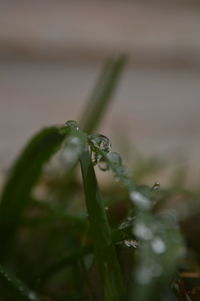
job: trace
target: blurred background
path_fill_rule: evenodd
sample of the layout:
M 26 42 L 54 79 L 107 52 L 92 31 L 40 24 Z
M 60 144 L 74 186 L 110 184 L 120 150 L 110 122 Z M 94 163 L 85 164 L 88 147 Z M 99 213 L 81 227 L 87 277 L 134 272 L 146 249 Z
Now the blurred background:
M 56 0 L 0 0 L 0 162 L 1 175 L 6 171 L 30 136 L 44 126 L 63 123 L 69 119 L 79 119 L 106 58 L 122 52 L 129 54 L 129 60 L 118 87 L 99 130 L 114 142 L 114 149 L 124 154 L 126 160 L 132 162 L 135 153 L 139 153 L 145 158 L 158 155 L 164 158 L 169 158 L 171 168 L 178 164 L 182 169 L 187 168 L 187 184 L 198 186 L 200 175 L 199 136 L 200 120 L 200 2 L 193 0 L 178 0 L 102 1 L 76 0 L 72 1 Z M 168 181 L 167 174 L 161 176 L 155 172 L 153 180 L 160 180 L 164 184 Z

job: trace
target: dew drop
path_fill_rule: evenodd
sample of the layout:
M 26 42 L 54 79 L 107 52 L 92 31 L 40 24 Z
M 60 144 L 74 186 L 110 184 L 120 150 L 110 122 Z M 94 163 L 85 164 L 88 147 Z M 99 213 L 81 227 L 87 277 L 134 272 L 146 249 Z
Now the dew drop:
M 144 223 L 140 221 L 141 222 L 137 222 L 134 228 L 134 233 L 138 238 L 146 240 L 149 240 L 153 238 L 153 234 L 150 228 L 147 227 Z
M 120 181 L 125 183 L 126 182 L 130 179 L 130 175 L 129 170 L 126 166 L 120 165 L 122 166 L 117 166 L 116 170 L 114 170 L 114 176 L 116 181 L 118 182 Z
M 157 183 L 156 181 L 152 187 L 152 190 L 156 190 L 155 191 L 160 189 L 160 184 L 157 180 Z
M 151 201 L 146 197 L 139 192 L 135 191 L 134 191 L 130 193 L 130 198 L 134 205 L 138 206 L 139 208 L 147 210 L 151 209 L 152 205 Z
M 79 138 L 78 137 L 70 136 L 67 140 L 63 148 L 63 150 L 61 154 L 62 158 L 64 159 L 66 163 L 72 164 L 77 160 L 79 155 L 81 151 L 81 142 Z
M 71 129 L 79 130 L 79 127 L 76 121 L 72 120 L 67 120 L 69 121 L 65 122 L 65 126 L 68 127 L 73 128 Z
M 116 152 L 111 152 L 107 154 L 107 157 L 109 161 L 111 161 L 112 164 L 117 165 L 118 165 L 118 166 L 122 164 L 122 160 L 120 155 Z
M 166 246 L 164 242 L 161 238 L 157 237 L 155 237 L 151 243 L 152 249 L 155 253 L 160 254 L 164 253 L 166 249 Z
M 93 146 L 97 148 L 99 148 L 103 151 L 106 152 L 110 152 L 112 146 L 110 140 L 105 136 L 101 134 L 97 134 L 95 135 L 91 135 L 88 137 L 90 141 L 91 143 L 92 141 Z
M 100 170 L 105 171 L 109 170 L 109 165 L 107 161 L 103 158 L 101 158 L 98 163 L 98 166 Z

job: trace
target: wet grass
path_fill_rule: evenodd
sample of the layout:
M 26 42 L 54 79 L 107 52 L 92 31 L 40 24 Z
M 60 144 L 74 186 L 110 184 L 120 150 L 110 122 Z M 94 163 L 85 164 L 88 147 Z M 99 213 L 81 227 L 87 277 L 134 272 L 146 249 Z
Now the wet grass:
M 151 186 L 143 184 L 142 180 L 146 175 L 163 166 L 159 158 L 137 161 L 135 172 L 125 166 L 121 157 L 117 152 L 113 152 L 110 140 L 102 134 L 94 134 L 108 106 L 126 60 L 124 56 L 108 60 L 88 103 L 86 110 L 81 119 L 80 125 L 72 120 L 60 125 L 44 129 L 35 135 L 25 147 L 9 174 L 1 195 L 0 210 L 0 301 L 23 300 L 29 301 L 93 300 L 118 301 L 122 300 L 147 301 L 179 301 L 198 300 L 198 283 L 185 279 L 183 275 L 198 275 L 198 243 L 191 245 L 184 230 L 184 221 L 199 210 L 198 202 L 200 194 L 196 191 L 191 191 L 179 185 L 163 188 L 157 183 Z M 113 179 L 109 189 L 103 192 L 96 177 L 97 167 L 104 172 L 111 172 Z M 170 209 L 165 209 L 164 203 L 178 196 L 181 202 Z M 81 181 L 77 176 L 77 169 L 81 170 Z M 193 201 L 188 203 L 189 198 Z

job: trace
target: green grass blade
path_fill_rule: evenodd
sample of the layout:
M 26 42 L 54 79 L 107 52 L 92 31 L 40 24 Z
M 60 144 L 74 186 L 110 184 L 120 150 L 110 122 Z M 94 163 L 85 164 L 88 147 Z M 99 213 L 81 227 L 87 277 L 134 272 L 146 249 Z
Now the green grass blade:
M 7 294 L 5 295 L 9 295 L 9 300 L 12 301 L 12 300 L 19 301 L 17 300 L 24 301 L 41 301 L 40 297 L 36 295 L 36 293 L 32 291 L 20 280 L 10 273 L 4 269 L 4 267 L 0 265 L 0 281 L 1 289 Z
M 92 245 L 87 245 L 75 250 L 70 252 L 64 257 L 60 259 L 56 262 L 55 263 L 50 265 L 41 272 L 36 276 L 34 277 L 33 282 L 37 283 L 39 285 L 43 284 L 46 280 L 46 279 L 51 277 L 52 276 L 57 272 L 76 262 L 82 257 L 87 255 L 93 252 L 93 248 Z
M 36 134 L 28 144 L 23 151 L 17 160 L 9 176 L 4 188 L 1 199 L 0 206 L 0 230 L 1 252 L 6 242 L 9 238 L 14 230 L 23 211 L 27 203 L 30 199 L 31 191 L 41 173 L 43 166 L 56 151 L 61 144 L 65 137 L 65 133 L 61 133 L 59 128 L 55 127 L 51 127 L 43 130 Z
M 85 194 L 86 202 L 93 239 L 95 255 L 99 268 L 103 283 L 105 299 L 107 301 L 114 301 L 118 300 L 122 297 L 123 289 L 123 284 L 122 277 L 114 245 L 112 241 L 111 231 L 108 222 L 104 207 L 104 204 L 98 186 L 93 166 L 88 149 L 86 146 L 83 152 L 80 157 L 81 168 L 84 185 Z
M 116 87 L 121 74 L 126 62 L 126 55 L 120 55 L 120 56 L 108 60 L 105 65 L 93 92 L 90 98 L 87 106 L 85 111 L 82 116 L 80 124 L 85 132 L 90 133 L 94 132 L 98 126 L 101 119 L 110 101 Z
M 93 253 L 93 245 L 86 245 L 78 249 L 74 250 L 70 252 L 60 259 L 58 260 L 54 263 L 45 268 L 42 272 L 38 273 L 38 275 L 33 277 L 33 282 L 37 282 L 40 286 L 44 281 L 52 276 L 59 271 L 63 269 L 64 269 L 80 259 L 89 254 Z M 123 241 L 126 239 L 133 239 L 133 236 L 130 230 L 130 226 L 128 226 L 123 229 L 123 230 L 119 229 L 112 231 L 112 239 L 113 243 L 118 243 Z

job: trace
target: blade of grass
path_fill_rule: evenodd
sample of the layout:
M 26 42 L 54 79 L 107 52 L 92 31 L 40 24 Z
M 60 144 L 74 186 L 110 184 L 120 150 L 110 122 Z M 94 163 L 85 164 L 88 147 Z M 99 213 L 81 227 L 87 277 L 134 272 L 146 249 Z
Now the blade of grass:
M 90 133 L 94 132 L 98 126 L 101 119 L 106 109 L 110 102 L 111 98 L 118 83 L 121 74 L 126 62 L 127 58 L 125 55 L 120 55 L 110 59 L 106 62 L 102 72 L 92 93 L 87 106 L 82 116 L 80 124 L 85 132 Z
M 92 245 L 86 245 L 81 248 L 77 250 L 77 249 L 70 252 L 64 257 L 53 264 L 49 266 L 43 271 L 33 278 L 33 283 L 35 283 L 40 286 L 41 285 L 45 282 L 47 278 L 49 278 L 55 274 L 57 272 L 65 268 L 69 265 L 72 264 L 81 258 L 81 257 L 89 254 L 92 253 L 93 249 Z
M 93 166 L 86 142 L 84 150 L 80 156 L 80 161 L 85 193 L 86 204 L 88 212 L 92 235 L 93 239 L 95 256 L 99 269 L 101 276 L 103 284 L 105 300 L 108 301 L 114 301 L 118 300 L 122 297 L 123 291 L 123 282 L 119 264 L 116 254 L 116 251 L 112 239 L 111 232 L 104 207 L 103 199 L 99 190 Z
M 0 205 L 0 237 L 1 245 L 0 256 L 2 256 L 3 252 L 6 248 L 6 244 L 10 239 L 16 228 L 17 224 L 26 205 L 30 199 L 31 191 L 41 173 L 43 166 L 57 150 L 66 136 L 65 132 L 60 132 L 59 127 L 52 127 L 44 129 L 35 135 L 25 148 L 15 163 L 2 193 Z
M 94 251 L 93 249 L 93 245 L 89 244 L 89 245 L 82 246 L 81 248 L 77 250 L 77 249 L 70 252 L 56 262 L 50 265 L 37 275 L 33 277 L 33 283 L 37 283 L 36 282 L 40 285 L 44 283 L 45 282 L 47 278 L 49 278 L 59 271 L 66 268 L 67 267 L 85 256 L 92 253 Z M 123 241 L 126 239 L 130 239 L 134 238 L 130 230 L 130 225 L 129 227 L 125 227 L 123 230 L 119 229 L 112 231 L 111 236 L 112 234 L 112 239 L 113 243 L 118 243 Z
M 31 290 L 20 280 L 6 270 L 5 269 L 4 267 L 0 265 L 0 283 L 3 290 L 5 291 L 6 295 L 9 294 L 9 300 L 14 300 L 19 301 L 17 300 L 24 301 L 41 301 L 40 297 L 36 295 L 36 293 Z
M 105 64 L 97 82 L 84 111 L 80 119 L 80 123 L 85 132 L 90 133 L 94 132 L 99 125 L 104 113 L 105 113 L 106 109 L 110 102 L 115 89 L 117 85 L 127 60 L 127 55 L 119 55 L 119 56 L 108 59 Z M 59 198 L 63 199 L 63 196 L 69 188 L 75 186 L 70 184 L 72 184 L 74 180 L 74 173 L 78 162 L 74 162 L 71 168 L 66 173 L 65 177 L 63 177 L 64 180 L 60 184 L 60 191 L 58 197 Z

